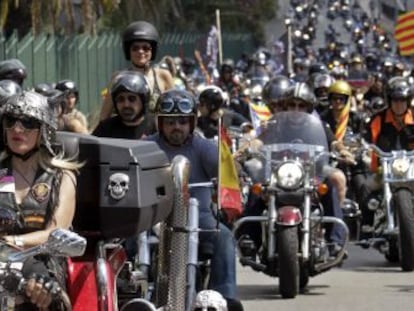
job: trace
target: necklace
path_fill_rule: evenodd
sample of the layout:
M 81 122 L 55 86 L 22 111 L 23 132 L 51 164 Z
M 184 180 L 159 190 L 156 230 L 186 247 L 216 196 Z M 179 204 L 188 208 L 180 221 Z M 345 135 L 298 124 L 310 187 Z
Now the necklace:
M 15 172 L 26 182 L 29 187 L 31 187 L 31 186 L 33 182 L 34 181 L 30 182 L 24 175 L 24 174 L 21 173 L 18 169 L 14 168 L 13 167 L 13 172 Z

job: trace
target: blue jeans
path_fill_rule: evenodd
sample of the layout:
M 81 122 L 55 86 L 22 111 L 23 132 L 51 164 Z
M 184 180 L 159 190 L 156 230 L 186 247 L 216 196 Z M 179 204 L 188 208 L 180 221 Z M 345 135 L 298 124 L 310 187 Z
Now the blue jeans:
M 221 293 L 224 297 L 236 299 L 237 295 L 236 274 L 236 257 L 235 240 L 231 231 L 224 225 L 220 222 L 219 227 L 219 232 L 201 232 L 199 238 L 201 247 L 207 246 L 206 248 L 211 250 L 211 272 L 209 284 L 208 288 Z M 199 226 L 202 229 L 211 229 L 216 227 L 216 221 L 212 215 L 208 215 L 208 213 L 200 213 Z
M 325 210 L 325 216 L 331 216 L 336 217 L 343 220 L 343 212 L 338 200 L 337 189 L 331 185 L 329 185 L 329 190 L 327 194 L 321 198 L 322 204 Z M 333 242 L 342 245 L 344 242 L 345 237 L 345 233 L 344 228 L 337 224 L 326 224 L 326 237 L 329 242 Z

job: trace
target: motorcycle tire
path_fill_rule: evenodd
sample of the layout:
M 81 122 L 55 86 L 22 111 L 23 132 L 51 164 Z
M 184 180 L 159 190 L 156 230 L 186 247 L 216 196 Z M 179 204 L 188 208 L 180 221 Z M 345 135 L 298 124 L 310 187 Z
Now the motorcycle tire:
M 300 266 L 300 270 L 299 287 L 301 292 L 305 289 L 309 282 L 309 278 L 310 278 L 309 274 L 309 270 L 306 264 L 301 263 Z
M 399 240 L 400 260 L 400 264 L 403 271 L 414 271 L 414 209 L 412 201 L 412 196 L 411 192 L 407 189 L 400 189 L 394 193 L 394 198 L 396 206 L 398 220 L 399 226 Z
M 298 254 L 299 247 L 298 228 L 296 227 L 279 227 L 276 234 L 277 236 L 278 258 L 279 292 L 283 298 L 295 298 L 299 291 L 299 282 L 300 274 Z
M 399 261 L 399 255 L 398 242 L 396 238 L 391 238 L 393 239 L 389 239 L 388 244 L 389 242 L 389 248 L 386 254 L 385 253 L 385 258 L 391 263 L 398 263 Z

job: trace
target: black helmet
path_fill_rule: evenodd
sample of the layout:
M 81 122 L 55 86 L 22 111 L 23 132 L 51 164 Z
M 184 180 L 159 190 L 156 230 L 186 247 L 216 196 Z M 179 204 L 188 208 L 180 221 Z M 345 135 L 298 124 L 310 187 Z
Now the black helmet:
M 19 84 L 21 87 L 22 85 L 24 80 L 26 79 L 27 75 L 27 71 L 25 66 L 20 60 L 16 59 L 6 59 L 8 60 L 1 61 L 0 64 L 0 80 L 12 80 Z
M 54 89 L 53 86 L 47 83 L 40 83 L 36 85 L 35 84 L 34 91 L 37 93 L 41 94 L 45 96 L 47 96 L 48 92 L 53 89 Z
M 78 89 L 75 82 L 71 80 L 66 79 L 58 82 L 55 87 L 56 89 L 66 93 L 74 93 L 77 98 L 79 94 Z
M 311 65 L 310 65 L 308 73 L 309 77 L 310 76 L 317 73 L 328 73 L 328 70 L 325 64 L 321 63 L 315 63 Z
M 216 111 L 226 105 L 226 97 L 223 92 L 219 87 L 212 85 L 213 86 L 208 86 L 202 90 L 199 96 L 199 103 L 201 104 L 205 104 L 208 108 L 210 112 L 212 112 Z
M 191 133 L 194 129 L 197 116 L 197 107 L 195 99 L 193 95 L 187 91 L 183 90 L 175 89 L 170 89 L 170 90 L 163 92 L 157 101 L 156 110 L 156 114 L 158 121 L 158 125 L 159 129 L 162 129 L 162 117 L 169 116 L 193 116 L 193 121 L 191 125 Z
M 147 80 L 144 75 L 140 72 L 132 71 L 125 71 L 118 74 L 114 79 L 110 91 L 112 100 L 115 104 L 115 100 L 119 93 L 124 92 L 130 92 L 135 94 L 139 96 L 143 105 L 143 109 L 142 114 L 145 113 L 145 108 L 148 102 L 150 94 L 150 91 Z
M 320 93 L 320 89 L 326 89 L 326 92 L 335 81 L 335 78 L 333 77 L 329 74 L 316 74 L 313 84 L 315 96 L 319 99 L 326 99 L 327 95 L 328 94 L 322 94 Z
M 9 97 L 16 94 L 20 94 L 22 91 L 22 89 L 19 84 L 14 81 L 10 80 L 0 80 L 0 106 L 4 100 L 5 102 L 5 100 Z
M 407 80 L 405 78 L 401 77 L 397 77 L 391 78 L 388 82 L 385 90 L 386 94 L 386 98 L 389 104 L 391 99 L 396 98 L 410 100 L 412 97 L 411 89 L 409 84 Z
M 286 92 L 292 84 L 291 80 L 285 76 L 283 75 L 277 75 L 274 77 L 265 84 L 262 91 L 262 97 L 265 103 L 268 104 L 273 101 L 278 101 L 283 99 L 285 95 Z
M 43 95 L 47 98 L 50 108 L 54 110 L 56 115 L 58 117 L 62 114 L 68 113 L 67 112 L 67 99 L 64 92 L 63 91 L 52 88 L 41 94 Z
M 153 60 L 156 58 L 157 48 L 159 37 L 158 31 L 156 29 L 151 23 L 144 21 L 138 21 L 132 23 L 123 31 L 122 35 L 123 49 L 126 60 L 130 60 L 130 48 L 131 44 L 135 41 L 143 40 L 144 41 L 148 41 L 151 45 L 152 49 L 151 60 Z
M 375 111 L 379 111 L 383 110 L 386 106 L 383 98 L 379 96 L 375 96 L 377 97 L 372 98 L 370 102 L 371 109 Z
M 291 99 L 299 99 L 303 101 L 308 104 L 308 111 L 310 114 L 313 110 L 316 103 L 316 98 L 312 90 L 308 85 L 308 84 L 301 82 L 297 82 L 292 85 L 286 92 L 286 100 L 288 101 Z

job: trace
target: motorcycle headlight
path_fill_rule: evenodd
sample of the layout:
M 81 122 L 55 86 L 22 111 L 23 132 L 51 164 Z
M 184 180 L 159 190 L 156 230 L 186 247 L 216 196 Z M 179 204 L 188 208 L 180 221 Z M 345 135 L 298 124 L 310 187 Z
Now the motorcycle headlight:
M 404 176 L 408 171 L 410 165 L 408 160 L 406 159 L 397 159 L 393 161 L 391 166 L 393 174 L 397 176 Z
M 278 167 L 275 171 L 275 179 L 277 186 L 285 189 L 289 189 L 289 190 L 298 188 L 301 184 L 303 180 L 304 176 L 304 172 L 303 167 L 299 164 L 295 162 L 285 162 Z

